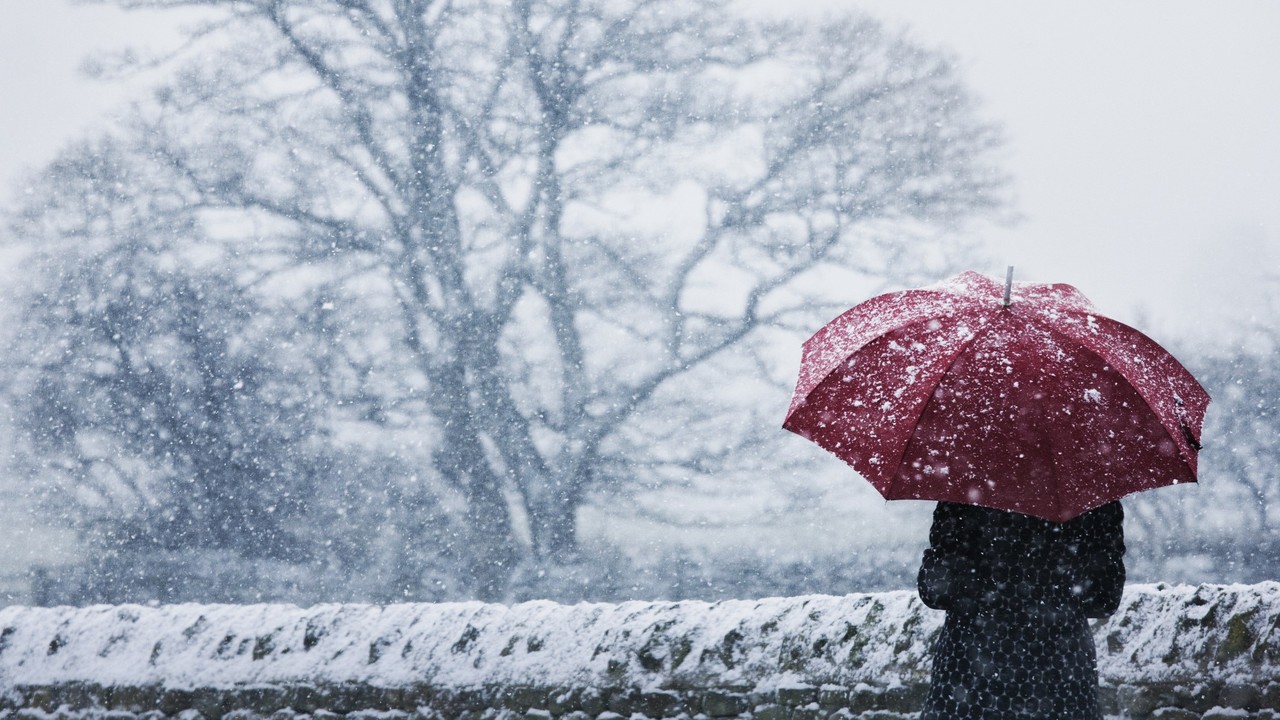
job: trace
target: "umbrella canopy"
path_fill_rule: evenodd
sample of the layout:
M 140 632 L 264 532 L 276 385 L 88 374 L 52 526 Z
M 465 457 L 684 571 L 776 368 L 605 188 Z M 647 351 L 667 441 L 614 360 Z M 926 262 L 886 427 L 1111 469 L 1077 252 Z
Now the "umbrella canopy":
M 1098 314 L 1088 300 L 1071 285 L 1014 283 L 1007 303 L 1005 285 L 979 274 L 967 271 L 939 285 L 878 296 L 856 306 L 828 324 L 805 343 L 797 387 L 783 427 L 809 439 L 847 462 L 888 499 L 927 499 L 993 507 L 1063 522 L 1085 511 L 1138 491 L 1196 480 L 1200 431 L 1209 396 L 1191 374 L 1158 344 L 1134 328 Z

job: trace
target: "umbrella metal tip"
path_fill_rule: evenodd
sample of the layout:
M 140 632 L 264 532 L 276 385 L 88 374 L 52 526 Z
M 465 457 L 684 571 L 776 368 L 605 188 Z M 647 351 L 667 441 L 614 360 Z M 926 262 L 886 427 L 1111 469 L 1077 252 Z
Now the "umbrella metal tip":
M 1003 306 L 1007 308 L 1011 305 L 1011 290 L 1014 266 L 1010 265 L 1007 268 L 1003 299 Z

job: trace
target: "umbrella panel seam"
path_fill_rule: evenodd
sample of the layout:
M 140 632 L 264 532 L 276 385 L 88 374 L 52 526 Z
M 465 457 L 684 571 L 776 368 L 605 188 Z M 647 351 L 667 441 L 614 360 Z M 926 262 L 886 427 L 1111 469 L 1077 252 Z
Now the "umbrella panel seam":
M 929 399 L 921 405 L 920 409 L 914 420 L 913 427 L 918 429 L 920 420 L 931 405 L 935 403 L 937 387 L 956 365 L 967 349 L 981 337 L 990 332 L 994 327 L 996 323 L 987 323 L 970 337 L 961 344 L 955 355 L 951 358 L 946 367 L 938 376 L 938 383 L 931 389 Z M 891 480 L 882 494 L 888 499 L 900 481 L 902 472 L 902 464 L 916 434 L 914 429 L 908 436 L 896 461 L 892 466 L 895 470 Z
M 1134 389 L 1135 393 L 1143 402 L 1177 449 L 1179 459 L 1189 472 L 1193 482 L 1197 482 L 1197 473 L 1190 463 L 1179 442 L 1180 437 L 1175 437 L 1166 424 L 1162 415 L 1147 397 L 1141 388 L 1117 369 L 1117 373 Z M 1118 364 L 1102 352 L 1087 344 L 1040 321 L 1038 317 L 1027 314 L 1023 314 L 1027 321 L 1048 333 L 1058 340 L 1065 339 L 1101 361 L 1107 366 L 1117 368 Z M 1133 332 L 1140 332 L 1133 328 Z
M 928 316 L 891 327 L 870 337 L 853 349 L 843 353 L 844 359 L 822 374 L 822 378 L 816 382 L 812 386 L 804 395 L 804 401 L 832 377 L 848 358 L 875 342 L 893 333 L 899 332 L 937 321 L 937 317 Z M 784 428 L 795 410 L 799 394 L 798 392 L 793 396 L 787 417 L 784 421 Z M 821 331 L 812 336 L 806 341 L 806 345 L 814 339 Z M 836 321 L 844 317 L 843 313 Z M 968 308 L 960 307 L 961 311 Z M 953 311 L 953 315 L 959 314 Z M 971 342 L 972 338 L 965 343 Z

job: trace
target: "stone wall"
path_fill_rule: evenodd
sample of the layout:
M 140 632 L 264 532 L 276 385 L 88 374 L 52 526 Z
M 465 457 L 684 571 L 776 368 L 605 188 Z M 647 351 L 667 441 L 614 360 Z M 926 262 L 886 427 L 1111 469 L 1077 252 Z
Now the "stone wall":
M 577 720 L 749 717 L 766 720 L 855 717 L 884 720 L 914 717 L 928 685 L 928 647 L 943 617 L 922 605 L 912 592 L 819 596 L 746 601 L 559 605 L 543 601 L 508 606 L 479 604 L 325 605 L 306 608 L 278 605 L 99 606 L 87 608 L 7 608 L 0 611 L 0 717 L 213 718 L 217 717 L 330 718 L 563 718 Z M 1130 586 L 1118 614 L 1095 626 L 1104 706 L 1111 717 L 1172 718 L 1280 717 L 1280 583 L 1246 586 Z

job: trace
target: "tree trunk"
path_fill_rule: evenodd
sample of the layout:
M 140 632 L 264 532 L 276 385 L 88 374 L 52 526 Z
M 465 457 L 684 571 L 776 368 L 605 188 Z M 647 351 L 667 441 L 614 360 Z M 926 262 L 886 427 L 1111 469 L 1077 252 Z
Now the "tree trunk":
M 577 511 L 584 501 L 583 482 L 579 476 L 552 482 L 531 506 L 530 528 L 536 555 L 539 561 L 557 565 L 567 565 L 579 560 L 579 547 L 577 531 Z
M 435 374 L 440 401 L 435 412 L 443 430 L 442 442 L 435 452 L 434 461 L 437 469 L 450 485 L 461 490 L 467 502 L 466 521 L 469 532 L 467 554 L 471 556 L 471 581 L 480 600 L 499 601 L 503 599 L 517 559 L 509 507 L 502 490 L 500 479 L 490 466 L 480 439 L 479 421 L 473 416 L 462 360 L 456 359 L 437 367 Z
M 580 555 L 577 536 L 576 515 L 579 503 L 562 502 L 546 508 L 540 512 L 534 529 L 535 543 L 540 549 L 542 559 L 556 565 L 565 565 L 576 561 Z

